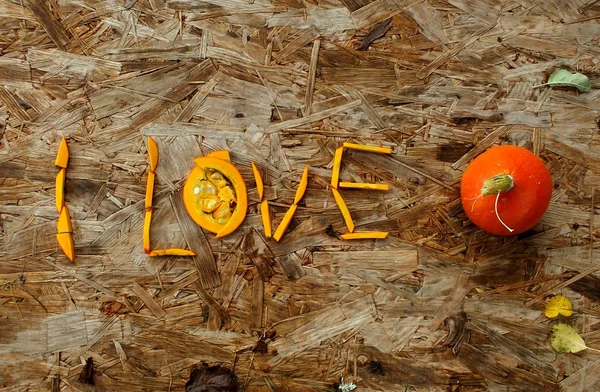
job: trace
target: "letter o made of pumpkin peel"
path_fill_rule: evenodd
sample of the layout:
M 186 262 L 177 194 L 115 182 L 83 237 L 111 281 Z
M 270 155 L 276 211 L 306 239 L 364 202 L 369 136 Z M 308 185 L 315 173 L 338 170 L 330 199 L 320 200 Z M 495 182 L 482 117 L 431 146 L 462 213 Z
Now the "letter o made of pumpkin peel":
M 183 190 L 183 198 L 186 209 L 191 218 L 201 227 L 215 234 L 217 238 L 224 237 L 237 229 L 245 218 L 247 211 L 247 192 L 245 183 L 239 171 L 230 162 L 214 157 L 207 156 L 194 159 L 196 165 L 192 170 L 186 180 Z

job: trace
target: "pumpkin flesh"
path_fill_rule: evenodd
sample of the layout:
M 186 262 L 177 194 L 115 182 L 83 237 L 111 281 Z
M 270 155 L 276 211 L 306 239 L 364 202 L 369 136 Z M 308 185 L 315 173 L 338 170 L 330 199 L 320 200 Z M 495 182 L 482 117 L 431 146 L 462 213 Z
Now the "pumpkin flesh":
M 196 164 L 186 180 L 183 191 L 184 204 L 191 218 L 201 227 L 216 234 L 218 238 L 231 233 L 243 222 L 247 209 L 247 196 L 246 187 L 240 173 L 231 163 L 213 156 L 206 156 L 193 160 Z
M 515 235 L 531 229 L 539 222 L 549 205 L 552 193 L 552 180 L 550 174 L 543 161 L 531 152 L 521 147 L 505 145 L 491 148 L 473 160 L 464 173 L 461 183 L 461 199 L 466 215 L 475 225 L 492 234 L 502 236 Z M 483 195 L 484 182 L 501 174 L 511 175 L 514 185 L 510 190 L 494 194 Z M 509 227 L 513 229 L 512 232 L 504 226 L 498 217 Z M 498 196 L 497 211 L 496 210 L 496 200 Z

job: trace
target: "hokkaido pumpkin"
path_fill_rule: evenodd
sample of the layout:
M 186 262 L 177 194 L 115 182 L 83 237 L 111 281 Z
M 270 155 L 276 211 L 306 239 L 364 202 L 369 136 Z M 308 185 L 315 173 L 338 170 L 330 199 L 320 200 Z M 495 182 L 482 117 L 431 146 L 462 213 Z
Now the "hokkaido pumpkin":
M 481 229 L 492 234 L 502 236 L 515 235 L 528 230 L 535 226 L 540 220 L 549 206 L 553 187 L 551 176 L 543 161 L 527 149 L 515 146 L 505 145 L 490 148 L 473 160 L 464 173 L 461 183 L 461 198 L 463 207 L 468 218 Z
M 194 159 L 196 165 L 191 171 L 184 185 L 183 192 L 183 197 L 187 212 L 196 223 L 203 228 L 216 234 L 217 238 L 225 236 L 234 231 L 244 220 L 247 210 L 247 193 L 244 181 L 238 170 L 229 162 L 214 156 L 207 156 Z

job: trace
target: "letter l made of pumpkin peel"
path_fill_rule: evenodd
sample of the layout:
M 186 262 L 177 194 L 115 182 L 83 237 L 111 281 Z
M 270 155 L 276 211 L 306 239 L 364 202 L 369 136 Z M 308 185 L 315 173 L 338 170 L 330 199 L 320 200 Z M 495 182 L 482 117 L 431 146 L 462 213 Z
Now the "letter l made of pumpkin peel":
M 197 254 L 190 250 L 174 248 L 151 250 L 150 240 L 151 224 L 153 209 L 153 195 L 156 173 L 156 169 L 158 165 L 158 146 L 152 137 L 147 138 L 148 143 L 149 167 L 145 199 L 145 216 L 143 234 L 143 247 L 145 252 L 150 256 L 194 256 Z
M 341 188 L 352 189 L 379 190 L 389 190 L 389 184 L 364 183 L 344 182 L 339 181 L 342 160 L 344 149 L 351 149 L 361 151 L 385 154 L 392 154 L 392 149 L 384 147 L 372 146 L 350 143 L 344 143 L 342 146 L 336 149 L 334 156 L 331 184 L 333 196 L 341 212 L 349 232 L 340 236 L 343 240 L 362 239 L 383 239 L 387 237 L 388 232 L 362 232 L 354 233 L 354 224 L 349 210 L 339 191 Z
M 66 139 L 63 137 L 59 146 L 55 162 L 55 166 L 60 168 L 56 177 L 55 196 L 56 207 L 59 214 L 59 217 L 57 223 L 57 241 L 63 252 L 70 261 L 74 261 L 74 245 L 72 233 L 72 226 L 68 208 L 64 203 L 65 186 L 66 176 L 66 169 L 68 165 L 69 155 Z

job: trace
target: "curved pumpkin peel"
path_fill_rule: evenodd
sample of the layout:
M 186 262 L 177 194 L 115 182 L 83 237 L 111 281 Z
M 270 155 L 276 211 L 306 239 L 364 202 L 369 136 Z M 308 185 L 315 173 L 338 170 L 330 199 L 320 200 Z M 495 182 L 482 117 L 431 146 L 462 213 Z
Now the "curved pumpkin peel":
M 60 213 L 64 205 L 64 191 L 65 183 L 66 171 L 63 167 L 59 172 L 56 177 L 55 188 L 55 202 L 57 211 L 60 215 Z
M 152 250 L 149 254 L 149 256 L 153 257 L 160 256 L 196 256 L 196 253 L 190 250 L 181 249 L 175 248 L 168 248 L 170 249 L 166 249 Z
M 235 166 L 224 160 L 208 156 L 193 159 L 197 166 L 193 168 L 184 185 L 183 192 L 183 197 L 187 212 L 194 221 L 203 228 L 216 234 L 217 238 L 224 237 L 238 228 L 245 218 L 247 210 L 247 192 L 244 180 Z
M 268 201 L 267 200 L 263 200 L 260 204 L 260 208 L 263 226 L 264 228 L 265 237 L 267 238 L 271 238 L 272 236 L 271 219 L 269 210 Z
M 304 195 L 306 191 L 308 183 L 308 166 L 304 168 L 303 174 L 300 183 L 295 195 L 294 204 L 298 204 L 300 202 Z
M 351 217 L 350 212 L 347 206 L 340 193 L 334 188 L 332 188 L 333 195 L 336 202 L 343 216 L 346 226 L 351 234 L 354 230 L 354 224 Z
M 150 234 L 151 222 L 152 214 L 153 210 L 150 208 L 145 211 L 145 216 L 143 232 L 143 244 L 144 252 L 148 254 L 150 253 Z
M 362 232 L 343 234 L 339 237 L 343 239 L 343 240 L 364 239 L 384 239 L 388 236 L 388 232 L 378 232 L 374 231 L 376 232 Z
M 216 150 L 206 155 L 205 157 L 210 157 L 217 158 L 223 160 L 227 162 L 231 162 L 229 151 L 225 150 Z
M 257 187 L 257 191 L 259 198 L 259 200 L 263 201 L 264 189 L 264 184 L 262 178 L 258 169 L 254 163 L 255 162 L 251 162 L 253 172 L 255 179 L 255 180 Z
M 158 160 L 159 155 L 158 148 L 157 144 L 151 136 L 148 136 L 147 143 L 147 147 L 149 158 L 150 170 L 152 171 L 156 171 Z
M 69 157 L 69 153 L 67 145 L 66 139 L 63 137 L 59 146 L 59 147 L 55 162 L 55 166 L 57 166 L 63 168 L 67 168 Z
M 386 191 L 390 189 L 390 188 L 389 184 L 366 183 L 343 182 L 339 182 L 339 187 L 341 188 L 356 189 L 379 190 Z
M 152 207 L 153 195 L 154 186 L 155 180 L 155 172 L 151 170 L 148 172 L 147 183 L 145 198 L 145 209 L 148 209 Z
M 297 204 L 292 204 L 284 216 L 281 222 L 273 235 L 273 239 L 278 242 L 279 242 L 282 237 L 290 224 L 294 214 L 297 208 Z
M 331 185 L 332 187 L 337 189 L 338 185 L 341 166 L 342 157 L 344 148 L 340 147 L 336 149 L 334 156 L 333 167 L 332 172 Z
M 57 229 L 59 234 L 66 233 L 72 233 L 72 226 L 68 208 L 66 205 L 64 205 L 59 216 L 59 218 L 57 222 Z
M 71 233 L 57 233 L 57 240 L 60 247 L 65 255 L 70 261 L 74 261 L 74 245 L 72 235 Z

